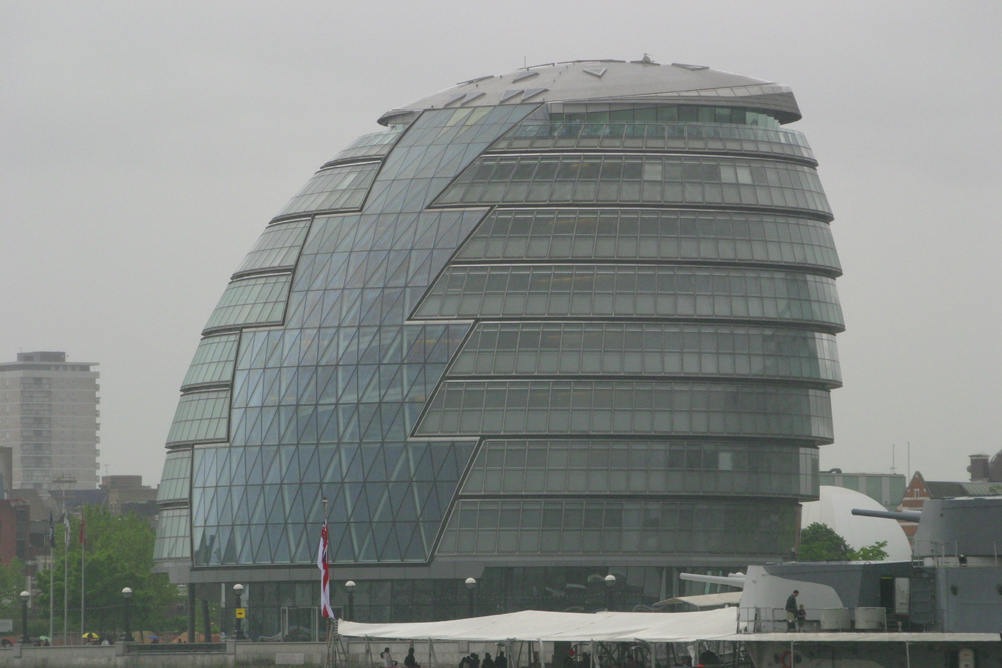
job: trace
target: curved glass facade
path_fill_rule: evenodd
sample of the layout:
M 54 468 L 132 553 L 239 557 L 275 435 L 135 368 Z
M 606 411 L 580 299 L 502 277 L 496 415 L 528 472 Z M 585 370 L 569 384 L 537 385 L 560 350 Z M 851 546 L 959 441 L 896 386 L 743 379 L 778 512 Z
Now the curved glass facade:
M 358 621 L 419 620 L 465 614 L 464 578 L 479 578 L 477 611 L 600 608 L 605 573 L 623 575 L 623 605 L 648 605 L 681 592 L 678 571 L 723 571 L 786 555 L 795 540 L 797 505 L 818 493 L 817 448 L 834 440 L 829 392 L 842 384 L 834 335 L 845 329 L 834 280 L 842 273 L 829 226 L 832 218 L 806 138 L 778 125 L 800 117 L 787 88 L 720 72 L 690 95 L 685 82 L 711 75 L 682 67 L 603 63 L 610 70 L 600 78 L 570 63 L 563 77 L 584 76 L 596 99 L 558 97 L 559 81 L 538 85 L 546 75 L 509 74 L 389 113 L 390 129 L 361 137 L 321 169 L 265 229 L 224 290 L 184 379 L 158 500 L 163 508 L 154 555 L 161 567 L 196 588 L 243 581 L 252 636 L 283 634 L 292 610 L 316 608 L 315 551 L 326 507 L 333 580 L 356 580 Z M 519 76 L 534 88 L 517 95 Z
M 548 123 L 524 123 L 495 144 L 491 151 L 583 149 L 590 148 L 613 149 L 678 149 L 695 152 L 703 151 L 749 153 L 774 153 L 801 158 L 813 163 L 813 155 L 803 133 L 783 128 L 764 128 L 722 124 L 694 124 L 614 123 L 552 122 Z
M 800 330 L 737 326 L 636 323 L 510 323 L 484 322 L 476 326 L 450 368 L 450 377 L 523 375 L 528 377 L 550 375 L 652 376 L 785 378 L 817 381 L 833 387 L 840 385 L 841 379 L 833 335 Z
M 495 208 L 456 255 L 459 260 L 606 260 L 667 261 L 701 263 L 733 262 L 797 266 L 804 265 L 814 270 L 838 275 L 841 271 L 828 224 L 811 219 L 758 214 L 709 211 L 609 209 L 501 209 Z

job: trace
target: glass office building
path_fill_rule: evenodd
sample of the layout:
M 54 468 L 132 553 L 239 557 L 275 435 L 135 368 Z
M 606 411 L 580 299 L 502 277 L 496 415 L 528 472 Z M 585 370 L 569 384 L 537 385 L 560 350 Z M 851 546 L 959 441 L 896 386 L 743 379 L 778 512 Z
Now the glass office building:
M 387 129 L 360 138 L 323 167 L 267 226 L 224 291 L 201 336 L 168 437 L 156 555 L 159 567 L 207 598 L 242 582 L 252 637 L 316 633 L 318 533 L 326 500 L 335 606 L 348 603 L 341 582 L 356 581 L 352 610 L 357 621 L 442 619 L 467 614 L 466 577 L 477 579 L 472 602 L 477 615 L 521 609 L 592 610 L 606 606 L 605 575 L 614 573 L 616 609 L 642 609 L 680 592 L 679 571 L 722 572 L 788 555 L 794 543 L 798 503 L 818 496 L 818 447 L 833 440 L 829 392 L 841 383 L 834 335 L 844 328 L 834 281 L 841 271 L 829 226 L 832 217 L 807 140 L 786 126 L 801 115 L 787 86 L 691 65 L 660 65 L 647 60 L 562 63 L 481 78 L 386 113 L 379 121 Z

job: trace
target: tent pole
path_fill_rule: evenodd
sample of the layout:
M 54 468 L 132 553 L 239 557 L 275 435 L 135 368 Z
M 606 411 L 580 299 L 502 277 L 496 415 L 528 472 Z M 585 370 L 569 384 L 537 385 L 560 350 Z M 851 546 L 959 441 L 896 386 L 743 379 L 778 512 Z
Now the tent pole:
M 428 652 L 429 658 L 428 660 L 429 668 L 433 668 L 437 662 L 437 658 L 435 656 L 434 647 L 432 639 L 428 637 Z
M 539 652 L 538 659 L 539 668 L 545 668 L 544 651 L 544 644 L 542 640 L 538 639 L 539 648 Z
M 601 668 L 600 657 L 599 659 L 600 649 L 600 644 L 596 649 L 596 645 L 593 639 L 592 643 L 592 647 L 593 651 L 592 656 L 593 668 Z
M 646 643 L 648 646 L 650 654 L 650 668 L 656 668 L 655 649 L 655 643 Z

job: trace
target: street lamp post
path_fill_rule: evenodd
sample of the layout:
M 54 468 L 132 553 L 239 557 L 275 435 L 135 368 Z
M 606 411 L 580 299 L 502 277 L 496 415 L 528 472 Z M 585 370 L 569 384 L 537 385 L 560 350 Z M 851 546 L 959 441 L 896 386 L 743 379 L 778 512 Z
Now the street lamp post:
M 607 587 L 607 603 L 606 607 L 608 611 L 613 611 L 614 607 L 614 590 L 617 580 L 615 576 L 611 574 L 609 574 L 603 579 Z
M 243 585 L 238 583 L 233 586 L 235 597 L 235 634 L 238 641 L 241 637 L 241 622 L 243 614 L 243 609 L 241 606 L 241 596 L 244 589 Z
M 124 587 L 121 593 L 125 602 L 124 616 L 125 636 L 126 641 L 131 641 L 132 639 L 130 625 L 130 601 L 133 591 L 130 587 Z
M 348 621 L 354 621 L 353 598 L 353 592 L 356 586 L 354 581 L 349 580 L 344 585 L 348 595 L 347 616 Z
M 26 645 L 30 643 L 28 631 L 28 624 L 27 620 L 28 616 L 28 602 L 30 598 L 30 593 L 27 591 L 22 591 L 19 596 L 22 602 L 22 636 L 21 641 L 22 645 Z
M 212 642 L 211 624 L 209 604 L 208 599 L 201 599 L 203 626 L 203 642 L 207 643 Z
M 478 583 L 473 577 L 469 577 L 464 581 L 468 591 L 468 617 L 474 617 L 474 592 Z

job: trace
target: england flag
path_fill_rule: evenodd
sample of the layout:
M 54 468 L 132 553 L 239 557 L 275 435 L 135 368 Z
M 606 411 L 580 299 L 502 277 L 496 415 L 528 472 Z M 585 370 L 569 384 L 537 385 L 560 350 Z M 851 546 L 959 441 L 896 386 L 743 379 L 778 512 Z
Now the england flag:
M 322 526 L 317 561 L 317 565 L 321 572 L 321 610 L 323 618 L 334 618 L 335 616 L 331 607 L 330 600 L 329 583 L 328 560 L 328 541 L 327 522 L 325 518 Z

